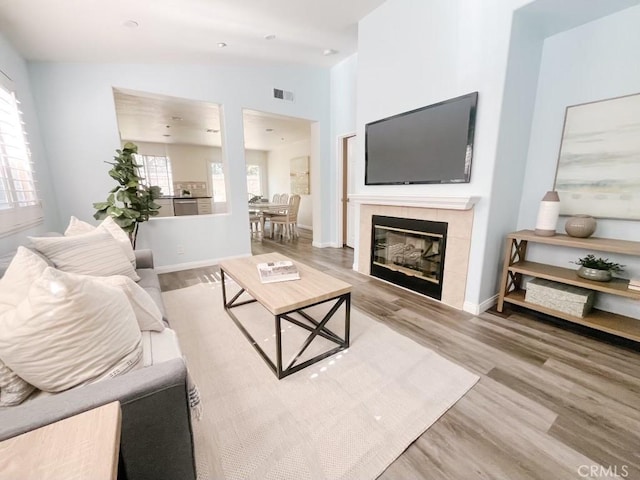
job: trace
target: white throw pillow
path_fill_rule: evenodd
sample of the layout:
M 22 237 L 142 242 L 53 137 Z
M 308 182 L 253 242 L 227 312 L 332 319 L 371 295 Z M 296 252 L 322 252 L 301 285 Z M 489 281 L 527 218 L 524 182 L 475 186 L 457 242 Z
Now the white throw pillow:
M 152 298 L 143 288 L 126 276 L 118 275 L 107 277 L 93 277 L 104 284 L 119 288 L 125 293 L 134 311 L 140 331 L 153 331 L 160 332 L 165 329 L 160 309 Z
M 32 286 L 27 297 L 12 311 L 6 313 L 0 317 L 0 358 L 18 375 L 39 389 L 50 392 L 59 392 L 81 384 L 124 373 L 136 367 L 142 358 L 141 336 L 132 307 L 122 291 L 87 276 L 70 274 L 48 267 Z
M 104 230 L 111 234 L 115 240 L 119 243 L 128 259 L 135 269 L 136 263 L 135 254 L 128 235 L 114 220 L 111 216 L 108 216 L 96 227 L 86 222 L 80 220 L 73 216 L 71 216 L 69 225 L 68 226 L 64 233 L 65 236 L 74 236 L 92 232 L 96 230 Z
M 46 262 L 37 254 L 27 248 L 20 246 L 4 274 L 0 280 L 0 308 L 2 304 L 14 307 L 25 298 L 31 285 L 42 273 L 48 266 Z
M 124 253 L 119 243 L 110 234 L 103 230 L 97 230 L 93 232 L 66 237 L 29 237 L 35 248 L 51 260 L 58 269 L 73 273 L 98 276 L 125 275 L 136 281 L 140 279 Z

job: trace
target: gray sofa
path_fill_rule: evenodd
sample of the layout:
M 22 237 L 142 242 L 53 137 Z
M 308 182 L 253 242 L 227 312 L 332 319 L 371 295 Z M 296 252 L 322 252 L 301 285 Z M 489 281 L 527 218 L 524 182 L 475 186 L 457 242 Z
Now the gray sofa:
M 0 441 L 116 400 L 120 402 L 122 414 L 120 456 L 118 478 L 132 480 L 192 480 L 196 478 L 190 413 L 187 383 L 187 370 L 182 358 L 171 358 L 111 379 L 75 388 L 58 394 L 39 396 L 18 406 L 0 408 Z M 164 315 L 164 311 L 158 278 L 153 268 L 153 259 L 150 250 L 136 250 L 137 272 L 141 279 L 139 283 L 155 299 Z

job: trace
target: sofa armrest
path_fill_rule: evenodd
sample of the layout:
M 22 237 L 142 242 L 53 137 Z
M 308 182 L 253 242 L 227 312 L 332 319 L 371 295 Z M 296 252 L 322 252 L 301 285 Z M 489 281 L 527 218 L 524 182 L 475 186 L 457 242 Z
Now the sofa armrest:
M 142 249 L 136 250 L 134 252 L 136 260 L 136 269 L 145 268 L 154 268 L 153 253 L 151 249 Z
M 122 376 L 77 388 L 51 396 L 43 397 L 21 405 L 0 410 L 0 441 L 117 400 L 121 403 L 122 416 L 120 458 L 127 480 L 164 479 L 195 479 L 193 444 L 186 378 L 186 367 L 182 359 L 176 359 L 134 371 Z

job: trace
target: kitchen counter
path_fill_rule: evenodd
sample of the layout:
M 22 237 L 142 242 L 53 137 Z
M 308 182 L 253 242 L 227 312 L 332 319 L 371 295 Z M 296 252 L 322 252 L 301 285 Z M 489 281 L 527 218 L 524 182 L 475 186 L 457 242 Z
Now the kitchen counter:
M 158 198 L 161 199 L 202 199 L 200 198 L 210 199 L 213 197 L 209 196 L 162 196 Z
M 163 217 L 171 216 L 202 215 L 213 213 L 212 200 L 212 196 L 193 196 L 189 197 L 169 196 L 161 196 L 156 201 L 161 207 L 158 216 Z

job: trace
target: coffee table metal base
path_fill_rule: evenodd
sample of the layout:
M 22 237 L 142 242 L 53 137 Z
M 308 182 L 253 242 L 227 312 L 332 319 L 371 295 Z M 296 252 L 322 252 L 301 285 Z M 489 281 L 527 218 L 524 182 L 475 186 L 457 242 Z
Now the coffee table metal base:
M 230 309 L 258 301 L 253 299 L 238 301 L 239 297 L 246 291 L 241 285 L 240 290 L 228 302 L 225 281 L 225 272 L 221 268 L 221 277 L 223 300 L 224 307 L 230 317 L 278 378 L 281 379 L 323 359 L 349 348 L 350 314 L 351 293 L 347 293 L 333 298 L 312 304 L 280 314 L 274 315 L 276 343 L 276 363 L 274 363 L 240 322 Z M 299 351 L 287 365 L 283 365 L 282 352 L 282 324 L 283 320 L 291 323 L 310 332 Z M 329 350 L 303 362 L 297 363 L 300 358 L 316 337 L 320 336 L 338 345 Z M 343 339 L 325 326 L 344 303 L 345 305 L 345 331 Z M 335 302 L 328 313 L 320 320 L 312 318 L 305 310 L 311 307 L 330 302 Z M 292 313 L 297 313 L 312 325 L 306 324 L 292 317 Z

